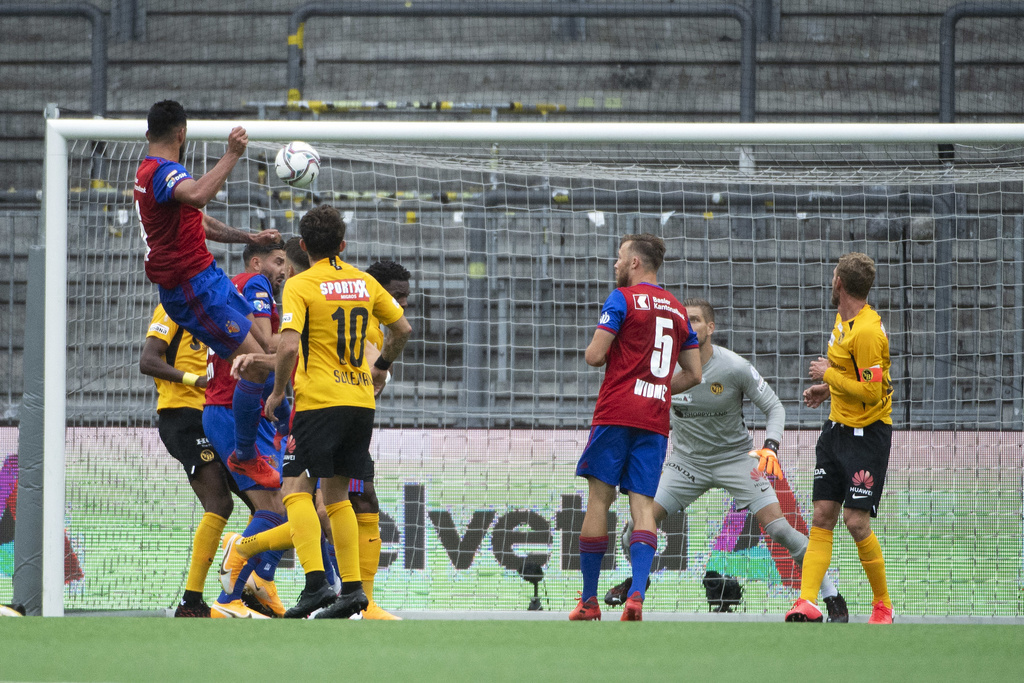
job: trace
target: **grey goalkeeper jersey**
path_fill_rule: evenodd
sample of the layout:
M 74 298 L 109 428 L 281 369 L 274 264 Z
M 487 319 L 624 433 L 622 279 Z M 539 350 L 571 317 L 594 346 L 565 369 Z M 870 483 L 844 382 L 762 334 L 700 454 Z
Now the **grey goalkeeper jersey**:
M 785 410 L 774 391 L 747 360 L 727 349 L 712 344 L 712 356 L 702 368 L 702 382 L 698 386 L 672 397 L 671 419 L 672 455 L 706 461 L 751 450 L 753 443 L 744 421 L 742 409 L 744 396 L 748 398 L 767 416 L 766 437 L 781 442 L 785 421 Z

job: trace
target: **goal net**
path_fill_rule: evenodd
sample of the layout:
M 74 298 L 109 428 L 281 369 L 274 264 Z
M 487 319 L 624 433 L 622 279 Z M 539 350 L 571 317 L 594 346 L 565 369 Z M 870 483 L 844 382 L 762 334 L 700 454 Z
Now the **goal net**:
M 749 359 L 780 396 L 787 414 L 780 458 L 788 477 L 775 487 L 792 525 L 805 532 L 810 520 L 814 444 L 828 410 L 803 407 L 809 361 L 823 354 L 836 311 L 829 304 L 832 270 L 840 254 L 861 250 L 876 260 L 877 278 L 869 299 L 889 331 L 894 389 L 892 457 L 876 528 L 885 554 L 891 593 L 901 614 L 930 617 L 1022 616 L 1022 420 L 1024 261 L 1024 128 L 1017 126 L 862 126 L 552 124 L 373 124 L 248 122 L 250 147 L 208 213 L 237 228 L 297 234 L 300 216 L 318 202 L 336 205 L 348 222 L 346 260 L 363 269 L 379 258 L 397 260 L 413 274 L 408 316 L 415 332 L 378 407 L 374 441 L 383 551 L 375 589 L 377 602 L 391 610 L 525 610 L 535 589 L 523 576 L 527 564 L 542 565 L 539 593 L 544 610 L 567 611 L 580 587 L 578 541 L 587 484 L 574 476 L 603 374 L 582 359 L 604 300 L 614 287 L 612 267 L 622 234 L 652 231 L 668 244 L 660 281 L 678 297 L 705 297 L 717 309 L 714 341 Z M 46 442 L 48 464 L 64 459 L 62 508 L 47 509 L 49 529 L 62 524 L 77 573 L 67 576 L 61 601 L 65 609 L 167 609 L 183 592 L 193 532 L 202 512 L 181 470 L 156 436 L 154 383 L 138 371 L 139 352 L 157 296 L 143 274 L 143 246 L 132 200 L 133 173 L 144 154 L 144 122 L 50 121 L 50 135 L 67 143 L 66 161 L 52 150 L 48 159 L 47 257 L 66 266 L 67 301 L 48 290 L 48 350 L 66 361 L 65 374 L 48 354 L 48 411 L 66 395 L 60 415 L 47 414 L 47 435 L 67 427 L 65 440 Z M 707 612 L 703 576 L 710 570 L 737 577 L 744 589 L 740 612 L 779 615 L 791 604 L 800 572 L 728 495 L 716 489 L 665 523 L 646 607 L 653 612 Z M 283 140 L 313 143 L 324 159 L 314 187 L 298 191 L 276 180 L 272 159 Z M 848 534 L 838 532 L 831 573 L 855 614 L 869 611 L 871 593 Z M 191 121 L 185 165 L 198 177 L 221 156 L 230 124 Z M 606 556 L 599 593 L 628 576 L 629 565 L 615 541 Z M 286 557 L 276 580 L 286 604 L 301 588 L 301 568 Z M 209 245 L 229 276 L 241 270 L 240 248 Z M 608 526 L 615 539 L 628 512 L 624 500 L 614 505 Z M 745 420 L 760 444 L 764 416 L 748 404 Z M 228 530 L 245 527 L 244 506 L 236 505 Z M 207 581 L 207 601 L 215 598 L 215 571 Z

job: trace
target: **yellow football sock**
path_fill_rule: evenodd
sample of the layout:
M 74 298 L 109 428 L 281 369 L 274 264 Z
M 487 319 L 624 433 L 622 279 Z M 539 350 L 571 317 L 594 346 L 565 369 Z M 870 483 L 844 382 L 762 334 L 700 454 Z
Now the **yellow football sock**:
M 809 540 L 803 561 L 800 598 L 816 604 L 821 584 L 830 564 L 833 546 L 833 531 L 811 526 Z
M 359 564 L 364 591 L 371 602 L 373 598 L 373 590 L 375 575 L 379 565 L 381 550 L 381 542 L 379 530 L 379 513 L 362 513 L 356 515 L 358 527 L 359 551 Z
M 359 531 L 355 513 L 349 500 L 345 500 L 325 506 L 330 520 L 339 573 L 343 582 L 361 581 L 359 554 Z
M 184 589 L 202 594 L 205 584 L 206 576 L 216 554 L 227 519 L 213 513 L 205 512 L 200 521 L 195 533 L 188 577 Z
M 285 506 L 293 545 L 297 556 L 305 573 L 308 574 L 315 571 L 324 571 L 324 567 L 320 547 L 321 529 L 313 501 L 312 495 L 308 493 L 295 493 L 284 497 L 283 502 Z
M 290 524 L 286 522 L 275 527 L 256 534 L 252 536 L 243 538 L 238 547 L 240 557 L 249 558 L 266 551 L 281 551 L 293 548 L 293 543 Z
M 873 604 L 881 600 L 886 607 L 892 609 L 892 604 L 888 593 L 886 575 L 885 564 L 880 545 L 876 535 L 872 531 L 867 538 L 857 543 L 859 557 L 863 568 L 866 574 L 873 592 Z

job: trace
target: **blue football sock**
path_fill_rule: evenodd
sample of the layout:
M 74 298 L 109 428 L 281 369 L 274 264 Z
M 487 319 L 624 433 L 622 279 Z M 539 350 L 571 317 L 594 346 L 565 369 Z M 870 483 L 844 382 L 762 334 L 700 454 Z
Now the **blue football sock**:
M 266 510 L 257 510 L 243 534 L 244 537 L 252 536 L 260 532 L 274 528 L 287 522 L 285 517 Z M 266 551 L 256 556 L 257 562 L 253 570 L 262 580 L 273 581 L 278 563 L 283 555 L 283 551 Z
M 333 545 L 329 544 L 325 536 L 322 536 L 321 545 L 322 559 L 325 570 L 325 577 L 328 584 L 332 586 L 335 584 L 336 578 L 338 576 L 336 568 L 336 560 L 332 561 L 334 556 L 333 549 Z
M 645 598 L 646 587 L 656 549 L 657 541 L 656 532 L 634 530 L 631 537 L 630 553 L 633 575 L 632 584 L 626 596 L 631 597 L 634 592 L 639 592 L 641 600 Z
M 256 453 L 255 441 L 262 408 L 261 404 L 263 384 L 257 384 L 241 378 L 236 385 L 233 397 L 233 411 L 235 422 L 235 452 L 238 460 L 247 460 L 255 457 Z
M 591 597 L 596 597 L 601 565 L 608 546 L 608 536 L 592 537 L 585 537 L 581 536 L 579 541 L 580 551 L 580 564 L 583 577 L 583 587 L 581 598 L 584 602 Z

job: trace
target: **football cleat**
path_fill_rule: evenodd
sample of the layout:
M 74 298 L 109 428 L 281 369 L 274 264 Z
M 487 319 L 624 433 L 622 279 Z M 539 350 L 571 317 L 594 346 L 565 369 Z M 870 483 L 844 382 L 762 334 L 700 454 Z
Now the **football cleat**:
M 643 600 L 640 595 L 639 591 L 635 591 L 627 598 L 620 621 L 642 621 Z
M 623 605 L 627 598 L 627 594 L 632 584 L 632 577 L 628 577 L 623 582 L 609 589 L 604 598 L 604 602 L 608 605 L 613 606 Z M 652 580 L 648 577 L 645 590 L 650 589 Z
M 254 571 L 249 577 L 246 582 L 246 586 L 243 592 L 243 600 L 247 594 L 252 596 L 255 601 L 264 609 L 259 611 L 269 610 L 270 616 L 279 617 L 283 617 L 285 612 L 285 608 L 278 595 L 275 582 L 265 580 L 257 576 Z
M 241 600 L 236 600 L 226 603 L 214 602 L 211 608 L 211 618 L 240 618 L 263 619 L 268 619 L 269 617 L 249 609 L 243 604 Z
M 872 613 L 868 621 L 869 624 L 892 624 L 894 619 L 893 609 L 890 607 L 886 607 L 883 602 L 880 600 L 872 604 Z
M 370 620 L 402 620 L 402 618 L 388 612 L 383 609 L 374 601 L 370 600 L 368 606 L 362 611 L 362 618 Z
M 226 594 L 231 595 L 242 569 L 246 563 L 246 559 L 241 557 L 236 546 L 241 541 L 242 535 L 235 533 L 229 533 L 224 538 L 222 542 L 223 551 L 220 566 L 218 571 L 222 589 Z
M 284 618 L 306 618 L 313 612 L 319 609 L 328 607 L 339 599 L 331 587 L 325 581 L 319 588 L 311 592 L 303 589 L 295 606 L 285 611 Z
M 577 606 L 569 613 L 569 621 L 584 621 L 601 620 L 601 610 L 598 602 L 596 596 L 592 596 L 585 601 L 580 599 Z
M 10 605 L 0 604 L 0 617 L 18 617 L 25 616 L 26 611 L 24 606 L 17 604 Z
M 281 475 L 273 466 L 269 457 L 261 454 L 257 451 L 256 457 L 245 460 L 239 460 L 234 452 L 229 456 L 227 466 L 232 472 L 246 476 L 253 480 L 257 484 L 268 489 L 278 489 L 281 485 Z
M 343 593 L 331 604 L 316 614 L 314 618 L 319 619 L 346 619 L 360 613 L 367 608 L 369 601 L 363 589 L 359 587 L 347 593 Z
M 179 602 L 174 614 L 175 618 L 211 618 L 211 607 L 201 599 L 197 602 L 193 603 L 187 603 L 183 600 Z
M 785 614 L 785 622 L 822 622 L 823 618 L 822 613 L 815 604 L 798 597 L 790 610 Z
M 849 617 L 847 605 L 843 596 L 838 593 L 834 596 L 827 597 L 823 599 L 826 607 L 827 617 L 827 622 L 832 623 L 848 623 Z

